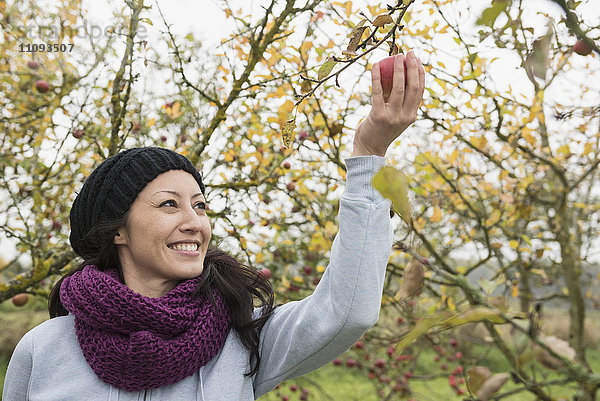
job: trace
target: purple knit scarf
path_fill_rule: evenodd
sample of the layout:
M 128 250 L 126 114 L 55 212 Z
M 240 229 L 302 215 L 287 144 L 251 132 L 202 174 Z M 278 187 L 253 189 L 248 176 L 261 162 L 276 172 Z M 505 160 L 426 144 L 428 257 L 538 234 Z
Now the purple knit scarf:
M 100 379 L 109 384 L 127 391 L 140 391 L 159 387 L 177 382 L 191 375 L 217 355 L 224 343 L 230 328 L 229 310 L 218 290 L 213 290 L 217 308 L 216 312 L 207 297 L 193 297 L 199 278 L 183 281 L 167 294 L 159 298 L 143 297 L 121 283 L 115 270 L 101 272 L 94 266 L 87 266 L 63 280 L 60 290 L 60 299 L 65 308 L 75 316 L 75 328 L 80 347 L 86 360 Z

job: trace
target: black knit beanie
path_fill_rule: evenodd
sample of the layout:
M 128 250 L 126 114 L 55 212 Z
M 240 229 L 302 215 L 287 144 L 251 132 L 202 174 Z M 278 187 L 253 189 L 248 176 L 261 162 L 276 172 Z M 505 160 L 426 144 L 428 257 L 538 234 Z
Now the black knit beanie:
M 203 194 L 205 190 L 201 176 L 197 170 L 187 158 L 171 150 L 157 147 L 145 147 L 128 149 L 106 159 L 90 174 L 76 198 L 70 212 L 70 222 L 71 226 L 70 243 L 75 252 L 84 259 L 97 257 L 109 238 L 99 238 L 89 233 L 99 224 L 122 218 L 145 186 L 159 175 L 170 170 L 182 170 L 191 174 L 197 181 Z

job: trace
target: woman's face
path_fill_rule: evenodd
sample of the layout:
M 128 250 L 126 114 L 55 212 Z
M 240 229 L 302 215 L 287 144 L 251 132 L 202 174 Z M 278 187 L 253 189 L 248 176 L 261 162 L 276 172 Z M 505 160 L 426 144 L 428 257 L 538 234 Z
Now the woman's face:
M 126 285 L 141 295 L 155 297 L 164 295 L 176 286 L 179 281 L 196 277 L 202 273 L 204 260 L 211 236 L 211 227 L 206 212 L 206 203 L 198 184 L 192 175 L 182 170 L 171 170 L 161 174 L 145 186 L 131 206 L 126 225 L 118 230 L 118 234 L 113 238 L 117 247 Z

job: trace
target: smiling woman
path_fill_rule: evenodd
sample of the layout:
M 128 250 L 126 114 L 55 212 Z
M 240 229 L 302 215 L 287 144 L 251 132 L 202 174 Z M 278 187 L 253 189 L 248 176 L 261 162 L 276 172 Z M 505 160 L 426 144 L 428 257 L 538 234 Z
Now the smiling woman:
M 105 160 L 88 177 L 75 200 L 70 213 L 70 244 L 84 262 L 56 283 L 49 298 L 50 319 L 27 333 L 16 347 L 8 367 L 2 398 L 7 401 L 37 399 L 50 400 L 253 400 L 272 390 L 281 382 L 308 373 L 328 363 L 355 343 L 378 319 L 386 267 L 391 249 L 390 203 L 371 186 L 373 176 L 385 163 L 386 148 L 414 121 L 424 88 L 424 69 L 411 51 L 406 58 L 406 76 L 403 55 L 395 56 L 393 87 L 388 101 L 384 100 L 378 64 L 372 71 L 373 107 L 356 131 L 352 156 L 344 160 L 347 168 L 346 188 L 339 207 L 339 232 L 334 241 L 329 264 L 313 294 L 300 301 L 274 306 L 274 293 L 268 278 L 210 244 L 211 226 L 206 213 L 205 187 L 197 169 L 183 156 L 170 150 L 155 147 L 127 149 Z

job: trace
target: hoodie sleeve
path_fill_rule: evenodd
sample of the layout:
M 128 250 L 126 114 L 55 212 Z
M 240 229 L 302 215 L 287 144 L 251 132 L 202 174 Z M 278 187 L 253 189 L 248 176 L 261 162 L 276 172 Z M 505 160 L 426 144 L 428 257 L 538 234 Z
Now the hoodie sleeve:
M 30 377 L 31 379 L 33 352 L 33 335 L 30 331 L 20 340 L 15 349 L 10 360 L 6 373 L 5 378 L 2 396 L 2 400 L 9 401 L 13 401 L 28 400 Z
M 391 251 L 393 232 L 390 222 L 390 202 L 382 197 L 371 185 L 372 176 L 385 164 L 385 158 L 377 156 L 358 156 L 345 159 L 347 170 L 346 189 L 340 201 L 339 214 L 339 230 L 333 242 L 329 264 L 314 292 L 303 300 L 290 302 L 278 307 L 266 323 L 260 335 L 260 349 L 261 361 L 259 369 L 254 378 L 255 399 L 275 388 L 282 381 L 291 379 L 315 370 L 334 359 L 354 344 L 378 320 L 386 268 Z

